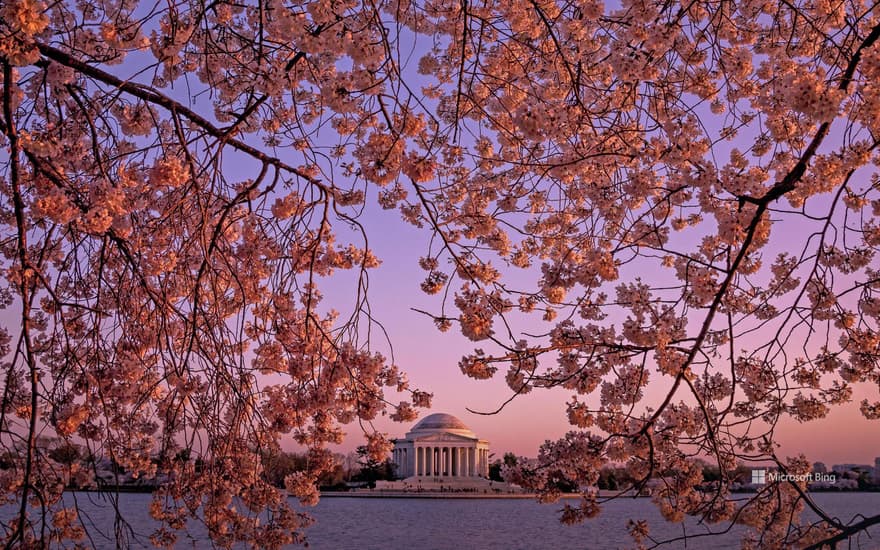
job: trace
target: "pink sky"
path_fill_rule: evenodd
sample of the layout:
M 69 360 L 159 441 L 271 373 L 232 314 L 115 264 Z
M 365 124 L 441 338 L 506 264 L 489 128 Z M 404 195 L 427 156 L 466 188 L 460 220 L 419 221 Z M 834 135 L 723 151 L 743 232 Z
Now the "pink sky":
M 488 353 L 491 345 L 471 342 L 460 334 L 455 326 L 446 333 L 439 332 L 429 318 L 410 309 L 415 308 L 433 312 L 440 311 L 440 296 L 426 296 L 418 287 L 425 274 L 417 264 L 417 260 L 427 249 L 429 235 L 403 223 L 395 211 L 370 214 L 370 244 L 384 263 L 370 274 L 370 292 L 374 315 L 385 327 L 394 346 L 395 362 L 406 371 L 413 387 L 434 393 L 433 408 L 422 413 L 422 417 L 433 412 L 445 412 L 457 416 L 480 436 L 490 441 L 492 452 L 499 456 L 507 451 L 526 456 L 536 456 L 538 447 L 546 440 L 558 438 L 571 428 L 566 419 L 564 404 L 573 393 L 564 389 L 538 390 L 517 397 L 498 414 L 487 416 L 470 413 L 467 409 L 487 412 L 497 409 L 511 394 L 501 373 L 491 380 L 479 381 L 468 378 L 457 367 L 460 358 L 482 344 Z M 812 461 L 822 461 L 829 465 L 837 463 L 874 463 L 874 457 L 880 456 L 880 422 L 866 420 L 858 411 L 858 403 L 865 398 L 877 400 L 877 390 L 864 383 L 855 390 L 852 403 L 834 409 L 825 419 L 804 424 L 788 419 L 781 422 L 777 431 L 777 440 L 782 446 L 779 456 L 791 456 L 803 453 Z M 402 437 L 412 424 L 398 424 L 385 418 L 374 423 L 377 428 L 393 437 Z M 358 426 L 347 426 L 348 437 L 339 450 L 348 451 L 362 443 Z M 659 395 L 671 382 L 671 378 L 654 375 L 647 395 Z M 331 281 L 324 282 L 327 301 L 336 303 L 340 296 L 331 296 Z M 387 396 L 395 403 L 408 397 L 392 393 Z
M 446 412 L 458 416 L 482 437 L 489 439 L 495 454 L 511 451 L 521 455 L 534 456 L 543 440 L 558 438 L 570 428 L 566 420 L 564 404 L 572 395 L 566 390 L 538 391 L 517 398 L 496 415 L 486 416 L 469 413 L 467 409 L 492 412 L 511 395 L 501 375 L 487 381 L 475 381 L 464 376 L 457 367 L 459 359 L 477 347 L 453 328 L 447 333 L 439 333 L 430 319 L 410 308 L 439 312 L 441 297 L 424 295 L 418 287 L 425 274 L 417 265 L 417 259 L 427 251 L 430 236 L 427 230 L 419 230 L 402 222 L 397 211 L 376 212 L 375 189 L 371 189 L 368 210 L 363 220 L 373 249 L 383 262 L 383 266 L 370 272 L 370 299 L 375 317 L 384 324 L 394 346 L 395 362 L 407 372 L 413 387 L 432 392 L 435 398 L 431 412 Z M 842 462 L 873 463 L 874 456 L 880 456 L 880 422 L 866 420 L 858 413 L 858 402 L 865 398 L 877 400 L 877 387 L 857 387 L 852 404 L 834 409 L 826 419 L 805 424 L 787 420 L 780 424 L 777 434 L 782 456 L 804 453 L 812 460 L 820 460 L 830 464 Z M 340 273 L 320 284 L 327 303 L 345 312 L 351 308 L 350 274 Z M 394 438 L 402 435 L 411 427 L 383 419 L 374 425 Z M 340 450 L 350 450 L 362 443 L 356 424 L 348 427 L 349 436 Z M 660 395 L 672 380 L 653 375 L 649 395 Z M 387 347 L 376 333 L 373 344 L 378 351 L 387 352 Z M 252 167 L 237 166 L 243 178 L 252 176 Z M 722 157 L 726 147 L 737 146 L 736 142 L 719 145 L 715 152 Z M 392 403 L 409 398 L 405 395 L 396 396 L 392 393 L 387 396 Z M 7 311 L 4 317 L 11 329 L 16 319 Z M 766 251 L 768 257 L 777 250 Z

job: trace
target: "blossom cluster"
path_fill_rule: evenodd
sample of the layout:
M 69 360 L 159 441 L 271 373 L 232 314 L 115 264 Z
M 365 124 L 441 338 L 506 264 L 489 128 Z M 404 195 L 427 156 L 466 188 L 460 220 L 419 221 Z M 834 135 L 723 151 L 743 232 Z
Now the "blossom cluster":
M 10 467 L 0 469 L 4 502 L 40 501 L 54 515 L 48 536 L 31 517 L 10 524 L 4 544 L 39 545 L 81 536 L 82 521 L 57 500 L 66 483 L 89 484 L 87 470 L 56 461 L 66 447 L 41 448 L 38 435 L 49 433 L 160 487 L 151 512 L 163 524 L 151 540 L 170 547 L 191 519 L 201 518 L 217 546 L 277 547 L 301 540 L 307 521 L 286 503 L 285 491 L 312 505 L 316 481 L 333 463 L 326 447 L 341 441 L 346 424 L 364 425 L 370 454 L 380 459 L 389 442 L 369 424 L 384 414 L 408 422 L 432 401 L 370 342 L 379 309 L 369 302 L 370 271 L 382 265 L 370 243 L 373 209 L 386 210 L 429 236 L 421 280 L 408 281 L 438 307 L 428 318 L 442 332 L 455 327 L 480 348 L 465 353 L 457 367 L 473 379 L 503 378 L 514 395 L 560 386 L 575 395 L 564 407 L 575 430 L 505 473 L 551 501 L 569 481 L 583 497 L 561 514 L 566 523 L 592 518 L 600 507 L 593 487 L 603 463 L 618 462 L 639 491 L 655 483 L 655 503 L 670 522 L 697 514 L 709 521 L 731 520 L 730 475 L 740 457 L 775 459 L 774 428 L 783 417 L 810 422 L 852 398 L 854 385 L 880 382 L 880 299 L 876 261 L 880 238 L 876 132 L 880 110 L 880 12 L 832 0 L 778 4 L 760 1 L 459 3 L 443 0 L 366 3 L 324 0 L 162 5 L 146 10 L 137 2 L 61 3 L 9 0 L 0 9 L 3 145 L 8 152 L 0 169 L 3 229 L 1 306 L 21 315 L 20 332 L 3 330 L 0 347 L 7 362 L 2 410 Z M 798 493 L 783 485 L 762 493 L 742 509 L 742 520 L 766 546 L 794 546 L 834 529 L 781 531 L 770 519 L 798 513 Z M 309 465 L 277 486 L 268 482 L 263 459 L 286 443 L 308 448 Z M 715 487 L 698 489 L 699 457 L 709 457 L 723 474 Z M 647 540 L 646 528 L 636 521 L 629 527 L 636 541 Z M 860 406 L 867 419 L 878 417 L 875 398 Z M 656 400 L 648 382 L 667 390 Z

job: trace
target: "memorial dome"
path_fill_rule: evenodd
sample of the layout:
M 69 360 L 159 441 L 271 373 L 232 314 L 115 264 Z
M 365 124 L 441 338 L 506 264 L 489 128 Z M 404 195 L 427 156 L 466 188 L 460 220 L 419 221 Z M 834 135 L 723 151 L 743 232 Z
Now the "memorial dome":
M 476 437 L 473 431 L 463 422 L 453 415 L 445 413 L 434 413 L 422 419 L 414 425 L 410 432 L 413 434 L 442 433 L 449 433 L 471 437 Z

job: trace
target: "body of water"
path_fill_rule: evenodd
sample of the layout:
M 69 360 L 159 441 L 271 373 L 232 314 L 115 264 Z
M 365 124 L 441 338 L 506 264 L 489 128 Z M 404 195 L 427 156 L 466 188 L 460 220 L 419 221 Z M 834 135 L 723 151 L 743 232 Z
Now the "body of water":
M 589 549 L 631 548 L 635 545 L 626 528 L 628 519 L 648 521 L 653 538 L 659 540 L 723 530 L 727 525 L 700 526 L 695 518 L 687 518 L 684 525 L 665 522 L 650 498 L 620 499 L 605 503 L 599 516 L 578 525 L 568 526 L 558 523 L 558 513 L 564 502 L 541 504 L 533 500 L 371 499 L 335 497 L 323 499 L 312 513 L 318 523 L 308 532 L 312 548 L 320 550 L 343 549 L 447 549 L 524 550 L 548 548 Z M 880 493 L 821 493 L 812 496 L 832 515 L 847 521 L 859 514 L 868 515 L 880 513 Z M 735 525 L 729 532 L 670 544 L 662 548 L 721 549 L 738 549 L 745 529 Z M 880 525 L 872 530 L 873 539 L 865 535 L 854 541 L 853 548 L 880 550 Z
M 655 505 L 648 499 L 621 499 L 605 503 L 598 517 L 576 526 L 563 526 L 558 521 L 558 512 L 564 502 L 544 505 L 529 499 L 453 499 L 324 497 L 316 507 L 305 509 L 317 522 L 306 531 L 310 547 L 316 550 L 386 550 L 390 549 L 439 550 L 499 550 L 556 548 L 599 549 L 630 548 L 634 545 L 626 530 L 627 519 L 648 521 L 652 536 L 657 539 L 670 539 L 687 534 L 692 536 L 725 529 L 725 525 L 703 526 L 690 517 L 683 524 L 673 524 L 663 521 Z M 107 498 L 96 493 L 66 493 L 65 498 L 71 505 L 75 501 L 92 536 L 91 545 L 100 549 L 117 548 L 113 533 L 114 506 Z M 880 514 L 880 493 L 819 493 L 812 496 L 831 515 L 847 522 L 860 515 Z M 118 506 L 120 513 L 131 528 L 127 545 L 134 548 L 149 548 L 147 536 L 158 526 L 148 513 L 150 494 L 120 494 Z M 736 549 L 745 528 L 735 525 L 728 532 L 706 537 L 701 536 L 663 546 L 663 548 Z M 178 548 L 210 548 L 204 527 L 191 520 L 188 534 L 181 534 Z M 850 548 L 880 550 L 880 526 L 875 526 L 871 532 L 854 539 Z

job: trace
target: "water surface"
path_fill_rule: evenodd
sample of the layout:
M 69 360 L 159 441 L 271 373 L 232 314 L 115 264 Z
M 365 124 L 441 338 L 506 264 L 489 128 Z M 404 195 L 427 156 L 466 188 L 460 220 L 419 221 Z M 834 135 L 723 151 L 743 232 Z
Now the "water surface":
M 370 550 L 374 549 L 453 550 L 500 550 L 556 548 L 587 549 L 633 548 L 633 542 L 626 530 L 627 519 L 647 519 L 654 538 L 663 539 L 704 534 L 710 530 L 723 532 L 725 525 L 706 526 L 689 517 L 683 525 L 665 522 L 650 499 L 621 499 L 605 503 L 601 515 L 577 526 L 563 526 L 558 521 L 558 512 L 564 503 L 543 505 L 529 499 L 455 499 L 324 497 L 316 507 L 304 509 L 316 519 L 316 524 L 306 531 L 310 547 L 317 550 Z M 129 548 L 149 548 L 148 537 L 158 525 L 149 515 L 150 494 L 121 494 L 116 505 L 105 496 L 95 493 L 65 493 L 65 501 L 79 505 L 81 517 L 92 535 L 90 546 L 100 549 L 116 549 L 113 533 L 116 510 L 129 526 L 125 530 Z M 859 514 L 871 515 L 880 513 L 880 493 L 817 493 L 812 497 L 831 514 L 844 521 L 850 521 Z M 722 550 L 739 548 L 744 527 L 734 526 L 727 532 L 708 537 L 698 536 L 687 542 L 679 541 L 662 547 Z M 190 521 L 188 534 L 180 533 L 178 548 L 211 548 L 203 525 Z M 874 526 L 871 532 L 853 540 L 852 548 L 880 550 L 880 526 Z M 11 507 L 3 507 L 2 515 L 11 514 Z

